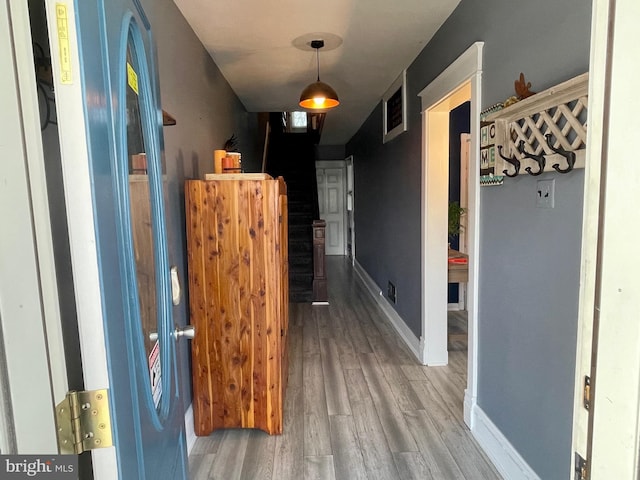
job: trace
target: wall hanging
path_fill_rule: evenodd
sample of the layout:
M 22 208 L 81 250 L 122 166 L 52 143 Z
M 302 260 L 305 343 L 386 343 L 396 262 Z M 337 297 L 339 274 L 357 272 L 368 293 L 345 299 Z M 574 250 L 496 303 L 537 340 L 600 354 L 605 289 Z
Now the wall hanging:
M 584 168 L 586 147 L 588 88 L 588 72 L 553 87 L 518 101 L 504 108 L 492 107 L 492 111 L 483 117 L 481 123 L 481 175 L 505 175 L 509 177 L 525 174 L 536 176 L 546 172 L 570 173 L 574 168 Z M 522 75 L 520 81 L 525 82 Z

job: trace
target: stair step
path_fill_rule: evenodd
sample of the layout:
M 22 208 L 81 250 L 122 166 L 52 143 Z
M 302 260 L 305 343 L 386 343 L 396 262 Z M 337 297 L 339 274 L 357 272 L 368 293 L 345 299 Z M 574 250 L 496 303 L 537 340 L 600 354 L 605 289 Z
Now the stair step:
M 303 273 L 299 273 L 289 270 L 289 280 L 290 284 L 295 284 L 312 285 L 313 277 L 313 272 L 312 270 L 308 272 Z
M 313 292 L 306 290 L 301 292 L 291 291 L 289 293 L 289 303 L 312 303 L 313 299 Z
M 288 232 L 290 241 L 297 239 L 311 239 L 313 234 L 312 228 L 311 224 L 304 224 L 300 225 L 294 224 L 289 223 L 289 230 Z
M 292 256 L 289 259 L 289 273 L 292 275 L 297 275 L 299 274 L 305 277 L 300 279 L 305 279 L 307 275 L 313 276 L 313 262 L 311 258 L 309 262 L 301 262 L 303 261 L 298 262 L 292 261 Z M 294 256 L 293 259 L 296 259 Z M 296 257 L 301 258 L 303 257 Z
M 311 256 L 306 254 L 304 255 L 290 255 L 288 259 L 289 267 L 290 270 L 295 267 L 302 266 L 313 266 L 313 260 Z
M 311 223 L 312 221 L 308 219 L 310 218 L 300 217 L 289 218 L 289 226 L 294 228 L 294 230 L 289 230 L 289 236 L 292 233 L 296 233 L 296 228 L 301 230 L 297 233 L 302 233 L 301 238 L 306 238 L 309 234 L 306 229 L 312 230 Z
M 311 202 L 305 199 L 290 199 L 291 195 L 289 193 L 288 208 L 289 211 L 307 211 L 311 212 L 313 210 L 313 206 Z
M 310 253 L 313 249 L 313 243 L 309 241 L 303 241 L 297 240 L 293 238 L 289 238 L 289 256 L 294 255 L 297 253 Z

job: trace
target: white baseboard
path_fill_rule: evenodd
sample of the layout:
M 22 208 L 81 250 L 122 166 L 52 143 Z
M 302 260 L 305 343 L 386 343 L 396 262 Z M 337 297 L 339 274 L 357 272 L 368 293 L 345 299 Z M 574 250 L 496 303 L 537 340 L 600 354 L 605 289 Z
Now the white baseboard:
M 194 425 L 194 419 L 193 404 L 190 404 L 188 408 L 185 413 L 185 430 L 186 440 L 187 454 L 189 455 L 197 439 L 195 432 Z
M 472 410 L 473 424 L 472 432 L 481 447 L 492 461 L 496 468 L 503 477 L 508 480 L 540 480 L 540 478 L 520 455 L 498 428 L 489 418 L 477 404 Z
M 470 428 L 468 429 L 473 430 L 475 426 L 475 418 L 473 414 L 474 409 L 477 404 L 477 397 L 472 396 L 469 388 L 466 388 L 464 392 L 463 409 L 463 417 L 465 424 Z
M 391 306 L 384 296 L 382 292 L 377 285 L 356 259 L 354 262 L 354 270 L 366 288 L 385 314 L 387 318 L 396 331 L 408 347 L 421 363 L 425 365 L 424 352 L 424 346 L 423 341 L 414 334 L 398 314 Z
M 461 309 L 460 303 L 448 303 L 447 306 L 447 310 L 450 311 L 462 311 L 463 309 L 462 307 Z

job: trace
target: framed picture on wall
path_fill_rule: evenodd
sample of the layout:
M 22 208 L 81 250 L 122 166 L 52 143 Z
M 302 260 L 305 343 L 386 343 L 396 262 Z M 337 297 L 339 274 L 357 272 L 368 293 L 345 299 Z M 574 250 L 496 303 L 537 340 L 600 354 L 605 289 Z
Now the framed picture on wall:
M 383 111 L 383 144 L 391 140 L 401 133 L 407 130 L 407 102 L 406 79 L 406 68 L 387 91 L 383 97 L 382 103 Z

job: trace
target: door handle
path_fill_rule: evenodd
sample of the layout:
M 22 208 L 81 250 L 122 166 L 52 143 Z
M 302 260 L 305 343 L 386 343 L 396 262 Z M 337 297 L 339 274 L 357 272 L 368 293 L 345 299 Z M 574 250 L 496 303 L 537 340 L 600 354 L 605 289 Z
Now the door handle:
M 195 326 L 191 325 L 187 325 L 181 328 L 177 326 L 175 330 L 174 331 L 174 338 L 179 339 L 180 337 L 184 337 L 188 339 L 193 339 L 195 336 Z
M 183 327 L 176 327 L 172 334 L 177 341 L 180 337 L 184 337 L 188 339 L 193 339 L 195 336 L 195 326 L 191 325 L 187 325 Z M 158 340 L 158 332 L 150 332 L 149 337 L 150 341 L 154 342 Z

